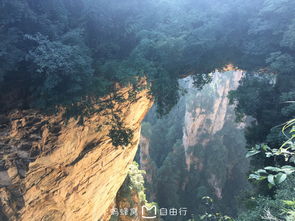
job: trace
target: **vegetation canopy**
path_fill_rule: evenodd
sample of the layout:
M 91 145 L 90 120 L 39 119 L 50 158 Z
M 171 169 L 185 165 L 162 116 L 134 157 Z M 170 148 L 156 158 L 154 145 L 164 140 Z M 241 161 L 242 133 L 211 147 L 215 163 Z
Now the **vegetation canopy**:
M 2 0 L 0 6 L 0 60 L 1 66 L 0 75 L 1 111 L 6 111 L 17 106 L 24 108 L 33 107 L 44 108 L 75 103 L 87 95 L 101 96 L 113 90 L 116 82 L 123 84 L 133 81 L 135 76 L 146 76 L 151 83 L 151 90 L 157 104 L 158 112 L 162 115 L 167 113 L 178 100 L 178 79 L 189 74 L 194 76 L 196 86 L 200 88 L 209 81 L 208 73 L 230 63 L 246 71 L 261 70 L 277 73 L 281 72 L 290 76 L 295 66 L 294 56 L 294 18 L 295 2 L 290 0 L 262 1 L 242 0 L 211 0 L 207 1 L 179 0 L 168 1 L 144 0 L 109 1 L 103 0 L 67 0 L 37 1 L 31 0 Z

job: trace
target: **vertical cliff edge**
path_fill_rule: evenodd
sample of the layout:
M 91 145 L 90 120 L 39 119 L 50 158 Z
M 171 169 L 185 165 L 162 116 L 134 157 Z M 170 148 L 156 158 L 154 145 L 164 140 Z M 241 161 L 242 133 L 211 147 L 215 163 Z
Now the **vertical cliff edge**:
M 140 124 L 152 104 L 146 88 L 134 95 L 132 87 L 125 87 L 116 93 L 122 97 L 121 101 L 111 101 L 111 107 L 106 109 L 96 104 L 95 109 L 101 109 L 85 117 L 82 124 L 80 118 L 71 118 L 66 122 L 62 116 L 62 112 L 54 115 L 43 114 L 34 110 L 27 110 L 23 111 L 17 110 L 0 116 L 0 198 L 0 220 L 43 221 L 99 221 L 113 201 L 128 172 L 128 168 L 136 153 L 140 135 Z M 109 135 L 111 129 L 114 111 L 125 126 L 133 131 L 133 136 L 129 145 L 115 147 Z M 131 95 L 133 99 L 128 99 Z
M 245 157 L 244 123 L 236 123 L 235 106 L 229 103 L 229 92 L 237 88 L 240 80 L 243 76 L 243 72 L 239 70 L 212 73 L 212 81 L 204 86 L 201 90 L 195 88 L 191 77 L 183 79 L 180 84 L 187 93 L 182 96 L 177 104 L 165 118 L 157 119 L 154 110 L 150 111 L 142 125 L 142 138 L 140 142 L 140 168 L 146 170 L 145 180 L 148 200 L 156 201 L 160 207 L 188 207 L 188 214 L 201 215 L 205 212 L 202 198 L 208 196 L 213 199 L 220 212 L 232 216 L 237 214 L 237 196 L 248 187 L 247 173 L 249 165 Z

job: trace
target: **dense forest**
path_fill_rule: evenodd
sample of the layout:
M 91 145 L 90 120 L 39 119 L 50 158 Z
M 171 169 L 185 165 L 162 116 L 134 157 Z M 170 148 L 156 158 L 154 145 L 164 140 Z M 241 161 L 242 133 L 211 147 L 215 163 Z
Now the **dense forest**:
M 234 107 L 228 104 L 227 93 L 224 93 L 224 89 L 229 90 L 235 88 L 239 78 L 234 81 L 234 76 L 240 74 L 234 71 L 220 73 L 213 73 L 211 82 L 204 86 L 202 90 L 198 90 L 193 86 L 191 77 L 180 81 L 181 87 L 187 91 L 180 99 L 176 106 L 164 117 L 158 118 L 155 108 L 150 111 L 142 125 L 142 136 L 149 141 L 149 147 L 142 147 L 146 144 L 142 143 L 139 152 L 143 153 L 139 160 L 142 168 L 146 170 L 146 188 L 147 198 L 151 201 L 155 201 L 166 208 L 177 207 L 187 207 L 196 217 L 207 211 L 202 198 L 206 196 L 214 199 L 214 206 L 217 211 L 236 217 L 240 205 L 239 201 L 247 191 L 252 191 L 246 177 L 249 169 L 249 163 L 245 157 L 246 151 L 245 147 L 244 128 L 243 124 L 235 122 Z M 170 217 L 166 220 L 179 220 L 176 218 Z
M 14 109 L 36 109 L 47 112 L 63 106 L 70 113 L 82 115 L 81 108 L 88 107 L 105 95 L 114 94 L 115 100 L 117 84 L 134 86 L 134 94 L 142 89 L 138 84 L 139 78 L 144 78 L 155 102 L 152 118 L 162 117 L 162 122 L 149 120 L 155 130 L 166 134 L 174 139 L 158 139 L 160 143 L 152 144 L 156 147 L 151 154 L 156 156 L 156 166 L 165 165 L 159 173 L 164 174 L 174 169 L 165 159 L 174 145 L 175 155 L 169 157 L 183 162 L 178 140 L 182 135 L 181 125 L 177 125 L 182 117 L 181 113 L 175 113 L 174 118 L 164 123 L 167 115 L 178 102 L 182 102 L 181 97 L 186 92 L 180 84 L 181 79 L 190 76 L 197 91 L 201 90 L 212 81 L 211 73 L 217 70 L 221 71 L 228 65 L 245 72 L 236 90 L 232 90 L 228 96 L 235 113 L 235 121 L 246 123 L 245 134 L 245 150 L 249 150 L 247 156 L 252 160 L 249 175 L 252 189 L 240 199 L 241 205 L 233 214 L 236 220 L 247 221 L 270 220 L 295 220 L 294 170 L 295 104 L 295 0 L 102 0 L 0 0 L 0 113 L 6 113 Z M 121 142 L 112 142 L 116 147 L 127 143 L 132 132 L 121 127 L 118 122 L 119 130 L 113 130 L 110 136 L 123 138 Z M 212 209 L 199 218 L 205 220 L 231 220 Z M 218 153 L 220 144 L 217 137 L 212 150 Z M 237 142 L 244 137 L 239 134 L 228 139 Z M 170 198 L 176 205 L 181 201 L 176 194 Z M 178 179 L 183 173 L 172 173 Z M 175 184 L 169 181 L 157 185 Z M 229 124 L 226 129 L 230 130 L 233 126 Z
M 178 98 L 178 84 L 177 79 L 189 74 L 195 76 L 195 82 L 198 87 L 209 81 L 207 73 L 231 63 L 235 66 L 248 71 L 282 73 L 279 78 L 285 79 L 290 77 L 294 66 L 293 56 L 294 50 L 294 3 L 290 1 L 232 1 L 228 0 L 218 1 L 155 1 L 151 0 L 139 1 L 134 0 L 122 1 L 81 1 L 77 0 L 63 1 L 56 0 L 50 1 L 11 1 L 1 0 L 1 94 L 9 95 L 12 100 L 2 99 L 1 109 L 13 108 L 15 97 L 22 99 L 17 104 L 25 108 L 36 105 L 40 107 L 74 102 L 88 95 L 101 95 L 112 89 L 115 82 L 132 82 L 135 76 L 146 76 L 152 84 L 152 92 L 155 97 L 159 113 L 164 114 L 175 104 Z M 283 86 L 282 94 L 293 81 L 287 80 L 288 84 Z

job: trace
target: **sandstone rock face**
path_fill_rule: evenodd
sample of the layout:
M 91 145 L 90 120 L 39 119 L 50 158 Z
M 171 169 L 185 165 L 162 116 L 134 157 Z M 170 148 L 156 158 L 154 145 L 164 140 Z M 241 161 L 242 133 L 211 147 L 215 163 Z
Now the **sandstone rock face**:
M 109 108 L 102 108 L 99 104 L 94 107 L 99 110 L 84 118 L 81 124 L 81 119 L 70 118 L 66 123 L 61 114 L 51 115 L 42 114 L 33 110 L 21 111 L 16 111 L 0 117 L 0 220 L 43 221 L 96 221 L 100 220 L 113 201 L 128 172 L 128 165 L 132 162 L 137 150 L 140 134 L 140 124 L 152 104 L 146 89 L 142 90 L 134 97 L 132 89 L 127 87 L 119 90 L 118 94 L 124 100 L 114 101 L 109 97 L 105 98 L 100 102 L 108 102 Z M 113 146 L 109 133 L 112 127 L 111 123 L 115 112 L 125 126 L 133 131 L 133 136 L 130 144 L 124 147 L 120 146 Z M 127 99 L 132 93 L 132 99 Z
M 185 121 L 183 131 L 183 145 L 185 149 L 187 169 L 190 169 L 191 164 L 195 164 L 201 170 L 203 166 L 199 159 L 193 156 L 188 150 L 197 144 L 206 144 L 216 133 L 222 129 L 228 117 L 236 117 L 229 112 L 233 112 L 233 107 L 229 105 L 229 101 L 228 97 L 229 91 L 234 90 L 238 87 L 239 81 L 243 75 L 243 71 L 234 71 L 236 72 L 215 73 L 212 81 L 209 85 L 205 86 L 204 90 L 196 95 L 195 98 L 186 103 Z M 190 89 L 193 88 L 192 82 L 189 80 L 187 87 Z M 202 138 L 205 133 L 208 138 Z M 195 105 L 194 101 L 200 102 Z M 208 86 L 211 90 L 206 90 Z
M 146 220 L 142 217 L 142 207 L 144 203 L 140 201 L 138 192 L 134 189 L 128 191 L 123 193 L 119 190 L 116 197 L 114 201 L 103 216 L 103 220 L 120 221 L 142 221 Z
M 148 203 L 146 199 L 144 177 L 145 171 L 139 169 L 139 165 L 135 162 L 130 165 L 128 175 L 125 180 L 123 184 L 117 193 L 116 197 L 114 201 L 104 215 L 103 220 L 120 221 L 143 221 L 148 219 L 147 217 L 152 217 L 156 215 L 144 208 L 151 208 L 152 203 Z M 160 221 L 159 216 L 151 219 L 154 221 Z M 158 215 L 160 214 L 157 212 Z
M 215 196 L 219 204 L 234 211 L 237 204 L 234 196 L 240 192 L 248 183 L 246 174 L 248 166 L 248 162 L 245 158 L 245 151 L 244 124 L 235 122 L 236 116 L 235 117 L 234 105 L 230 105 L 228 95 L 231 90 L 235 90 L 239 86 L 239 81 L 243 76 L 242 71 L 235 70 L 221 73 L 217 72 L 212 75 L 212 81 L 204 86 L 202 90 L 199 90 L 193 86 L 193 79 L 190 77 L 180 80 L 180 84 L 187 92 L 169 114 L 163 119 L 155 119 L 152 111 L 147 118 L 147 122 L 143 124 L 144 131 L 140 142 L 140 167 L 148 172 L 145 176 L 146 186 L 146 190 L 148 198 L 162 205 L 169 205 L 172 198 L 175 204 L 188 207 L 191 212 L 195 214 L 200 213 L 202 202 L 201 198 L 204 196 Z M 158 151 L 160 145 L 164 147 L 162 152 Z M 221 211 L 227 214 L 227 211 Z
M 243 75 L 242 71 L 238 70 L 221 73 L 215 73 L 211 83 L 205 86 L 203 90 L 196 93 L 195 97 L 188 98 L 186 102 L 186 110 L 183 131 L 183 146 L 185 150 L 185 155 L 187 170 L 192 170 L 201 173 L 206 171 L 207 184 L 213 189 L 216 197 L 220 199 L 223 198 L 223 192 L 226 187 L 226 182 L 236 176 L 240 176 L 241 172 L 236 165 L 241 164 L 245 164 L 244 168 L 247 168 L 248 165 L 244 159 L 240 163 L 234 159 L 239 159 L 244 149 L 244 141 L 242 138 L 239 143 L 233 139 L 229 141 L 228 135 L 233 134 L 237 135 L 241 133 L 240 129 L 244 128 L 244 124 L 235 122 L 234 106 L 229 104 L 229 100 L 228 95 L 231 90 L 235 90 L 239 86 L 239 81 Z M 203 158 L 202 154 L 207 151 L 204 148 L 211 150 L 211 161 Z M 214 164 L 219 161 L 219 167 L 224 169 L 218 172 L 216 167 L 208 170 L 209 166 Z M 188 80 L 187 86 L 189 90 L 194 91 L 192 84 Z M 236 149 L 229 151 L 233 143 Z M 219 151 L 227 156 L 217 155 Z M 234 150 L 236 155 L 229 157 Z M 216 145 L 220 145 L 218 149 L 214 149 Z M 223 158 L 225 163 L 221 162 Z

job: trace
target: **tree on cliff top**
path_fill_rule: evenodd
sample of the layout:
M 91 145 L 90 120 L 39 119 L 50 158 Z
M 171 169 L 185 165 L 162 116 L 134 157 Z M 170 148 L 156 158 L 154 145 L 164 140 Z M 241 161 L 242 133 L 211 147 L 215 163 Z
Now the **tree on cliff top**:
M 255 70 L 268 67 L 271 71 L 290 73 L 294 70 L 294 2 L 289 0 L 240 1 L 217 0 L 203 1 L 141 1 L 135 0 L 119 1 L 93 0 L 62 1 L 3 0 L 0 4 L 0 31 L 1 47 L 0 60 L 1 64 L 0 75 L 1 107 L 2 111 L 11 108 L 13 102 L 6 102 L 4 97 L 12 97 L 10 101 L 20 98 L 18 103 L 22 108 L 31 107 L 45 107 L 76 102 L 83 96 L 92 95 L 100 96 L 112 90 L 115 82 L 128 82 L 135 76 L 147 76 L 152 85 L 151 89 L 158 106 L 159 113 L 166 114 L 178 100 L 178 78 L 192 73 L 202 85 L 198 78 L 215 69 L 222 67 L 230 62 L 246 70 Z

